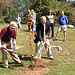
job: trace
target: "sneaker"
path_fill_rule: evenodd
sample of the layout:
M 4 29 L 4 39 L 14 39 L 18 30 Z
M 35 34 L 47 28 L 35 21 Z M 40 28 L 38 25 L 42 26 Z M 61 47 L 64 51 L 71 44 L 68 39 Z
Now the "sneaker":
M 56 60 L 54 58 L 50 58 L 50 60 Z
M 53 40 L 53 37 L 51 37 L 51 40 Z
M 38 56 L 34 56 L 34 58 L 38 58 Z
M 58 40 L 56 39 L 56 38 L 52 40 L 54 41 Z

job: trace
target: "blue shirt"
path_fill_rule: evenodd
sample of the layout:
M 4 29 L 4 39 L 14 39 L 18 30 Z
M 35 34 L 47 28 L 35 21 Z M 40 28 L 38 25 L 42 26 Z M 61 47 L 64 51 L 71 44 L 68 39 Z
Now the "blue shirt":
M 66 16 L 64 15 L 65 16 L 60 16 L 58 20 L 60 26 L 61 25 L 67 25 L 68 24 L 68 20 Z

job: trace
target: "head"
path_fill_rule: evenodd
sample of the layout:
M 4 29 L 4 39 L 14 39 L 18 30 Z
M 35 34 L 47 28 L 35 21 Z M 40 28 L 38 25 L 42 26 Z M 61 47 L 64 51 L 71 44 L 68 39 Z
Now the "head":
M 50 9 L 49 11 L 49 15 L 52 15 L 52 13 Z
M 32 11 L 28 10 L 28 14 L 29 13 Z
M 41 23 L 44 25 L 46 22 L 46 18 L 47 17 L 43 16 L 41 18 Z
M 21 14 L 17 13 L 17 17 L 19 17 L 19 15 Z
M 62 9 L 61 14 L 61 16 L 64 16 L 64 11 Z
M 34 10 L 32 8 L 31 12 L 34 13 Z
M 10 31 L 16 30 L 15 29 L 17 26 L 16 22 L 12 21 L 12 23 L 11 21 L 9 27 Z

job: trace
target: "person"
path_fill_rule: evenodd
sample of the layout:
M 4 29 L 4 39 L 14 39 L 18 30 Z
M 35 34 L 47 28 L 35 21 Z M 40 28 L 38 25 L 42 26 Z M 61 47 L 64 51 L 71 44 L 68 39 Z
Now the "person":
M 49 20 L 51 29 L 52 29 L 51 39 L 55 38 L 54 37 L 54 16 L 51 11 L 50 9 L 49 12 L 49 13 L 47 17 L 47 20 Z
M 36 44 L 35 54 L 35 58 L 41 58 L 41 51 L 45 45 L 45 48 L 47 52 L 48 57 L 53 60 L 54 60 L 51 52 L 51 49 L 48 37 L 50 32 L 50 22 L 46 20 L 46 18 L 47 17 L 43 16 L 41 17 L 41 21 L 37 24 L 36 29 L 36 37 L 35 35 L 36 39 L 34 40 L 35 46 Z
M 34 10 L 32 8 L 31 13 L 31 15 L 33 23 L 32 28 L 32 33 L 35 33 L 35 29 L 36 19 L 36 14 Z
M 3 67 L 7 69 L 8 69 L 8 62 L 7 51 L 9 52 L 13 60 L 22 65 L 23 65 L 23 64 L 16 53 L 16 33 L 15 29 L 17 26 L 15 22 L 13 21 L 12 21 L 9 26 L 2 29 L 0 33 L 0 47 L 2 54 Z M 8 48 L 10 50 L 7 50 Z
M 30 29 L 30 25 L 32 25 L 33 24 L 31 16 L 31 11 L 29 9 L 28 12 L 26 16 L 28 28 L 29 32 L 31 28 Z
M 17 13 L 17 17 L 15 19 L 17 26 L 17 32 L 19 32 L 21 27 L 21 20 L 20 15 L 21 14 Z
M 67 41 L 66 40 L 66 33 L 68 21 L 67 16 L 64 15 L 64 11 L 62 9 L 61 14 L 61 15 L 58 20 L 59 24 L 58 30 L 55 38 L 54 41 L 56 41 L 60 31 L 63 30 L 64 35 L 64 39 L 63 42 Z

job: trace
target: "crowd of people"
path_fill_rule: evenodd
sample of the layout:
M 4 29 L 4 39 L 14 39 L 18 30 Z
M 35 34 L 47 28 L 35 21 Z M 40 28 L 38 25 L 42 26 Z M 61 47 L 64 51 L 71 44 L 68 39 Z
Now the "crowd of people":
M 68 24 L 68 20 L 66 16 L 64 15 L 64 11 L 61 11 L 61 15 L 58 20 L 59 25 L 57 33 L 55 39 L 54 38 L 54 16 L 51 10 L 49 10 L 49 12 L 47 16 L 45 17 L 46 16 L 41 16 L 40 22 L 36 25 L 36 29 L 35 27 L 36 21 L 36 14 L 34 10 L 32 9 L 33 10 L 28 10 L 28 14 L 26 16 L 28 28 L 28 30 L 32 32 L 33 33 L 37 32 L 36 33 L 35 37 L 37 38 L 34 39 L 35 47 L 35 57 L 33 58 L 41 58 L 41 52 L 44 46 L 45 46 L 45 49 L 47 52 L 48 59 L 49 58 L 52 60 L 54 60 L 51 50 L 49 39 L 50 29 L 51 26 L 52 32 L 51 39 L 54 41 L 56 41 L 58 36 L 59 32 L 63 30 L 64 34 L 64 41 L 63 39 L 64 43 L 66 39 L 66 33 L 67 27 L 66 25 Z M 16 53 L 16 47 L 15 49 L 16 45 L 16 30 L 15 30 L 17 26 L 17 32 L 19 32 L 21 27 L 21 18 L 18 16 L 20 15 L 18 12 L 16 19 L 15 17 L 15 21 L 11 22 L 10 22 L 9 26 L 2 29 L 0 33 L 0 47 L 2 54 L 3 67 L 8 69 L 8 64 L 7 49 L 10 54 L 13 60 L 22 65 L 23 65 L 23 64 Z

